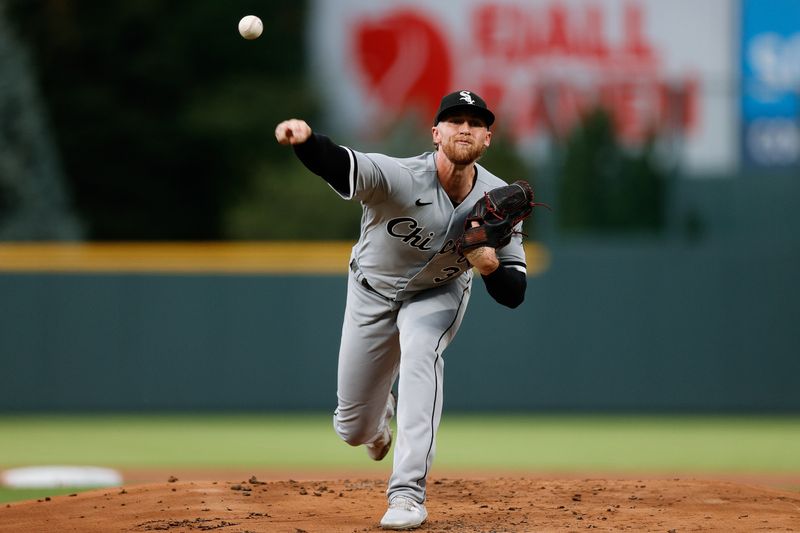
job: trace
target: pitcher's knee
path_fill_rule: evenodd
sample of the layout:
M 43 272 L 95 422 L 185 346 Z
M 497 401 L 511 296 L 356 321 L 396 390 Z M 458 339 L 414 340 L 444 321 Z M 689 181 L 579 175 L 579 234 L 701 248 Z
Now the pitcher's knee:
M 341 439 L 352 446 L 358 446 L 370 442 L 377 435 L 376 425 L 370 423 L 362 417 L 355 417 L 346 418 L 342 417 L 340 411 L 333 416 L 333 422 L 334 430 Z

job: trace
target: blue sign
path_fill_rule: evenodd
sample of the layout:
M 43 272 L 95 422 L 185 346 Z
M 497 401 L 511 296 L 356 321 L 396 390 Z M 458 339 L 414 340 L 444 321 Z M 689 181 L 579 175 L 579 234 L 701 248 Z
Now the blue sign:
M 742 30 L 741 57 L 742 87 L 741 96 L 743 164 L 748 167 L 773 168 L 786 168 L 800 166 L 800 0 L 742 0 Z

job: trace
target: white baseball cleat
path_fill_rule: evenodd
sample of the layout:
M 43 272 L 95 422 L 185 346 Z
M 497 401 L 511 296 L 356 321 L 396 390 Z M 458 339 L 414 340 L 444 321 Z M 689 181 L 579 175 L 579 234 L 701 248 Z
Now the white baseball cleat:
M 389 503 L 389 507 L 385 514 L 381 520 L 380 524 L 383 529 L 398 530 L 405 530 L 414 529 L 420 526 L 427 518 L 427 511 L 424 505 L 406 496 L 394 496 Z
M 392 439 L 392 434 L 390 426 L 390 422 L 395 413 L 396 407 L 396 399 L 391 392 L 387 401 L 384 428 L 379 437 L 366 445 L 367 452 L 370 458 L 376 461 L 382 460 L 388 453 L 391 447 Z

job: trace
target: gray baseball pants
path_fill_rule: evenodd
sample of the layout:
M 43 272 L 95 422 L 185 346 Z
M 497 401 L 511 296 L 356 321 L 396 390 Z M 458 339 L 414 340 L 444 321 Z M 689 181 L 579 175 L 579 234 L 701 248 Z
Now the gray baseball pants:
M 422 503 L 426 496 L 426 479 L 434 457 L 436 436 L 441 417 L 442 405 L 443 352 L 453 339 L 462 321 L 469 299 L 472 279 L 470 271 L 445 285 L 424 291 L 407 300 L 399 302 L 387 299 L 363 284 L 364 276 L 357 269 L 349 275 L 347 298 L 338 363 L 338 404 L 333 420 L 335 431 L 345 441 L 354 446 L 371 442 L 382 432 L 386 420 L 387 400 L 394 383 L 398 379 L 397 433 L 395 437 L 393 470 L 387 491 L 389 498 L 397 494 L 402 494 Z

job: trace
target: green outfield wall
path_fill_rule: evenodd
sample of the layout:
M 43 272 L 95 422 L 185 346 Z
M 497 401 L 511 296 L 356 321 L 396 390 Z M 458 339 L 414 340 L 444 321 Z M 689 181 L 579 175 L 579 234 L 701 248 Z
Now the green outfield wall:
M 730 244 L 593 243 L 562 245 L 550 250 L 548 269 L 529 278 L 528 298 L 521 308 L 511 311 L 494 303 L 476 279 L 472 301 L 459 336 L 445 354 L 445 403 L 449 410 L 800 411 L 800 245 L 749 247 L 746 251 Z M 1 272 L 0 277 L 0 407 L 1 411 L 142 410 L 331 410 L 335 402 L 336 357 L 345 293 L 346 275 L 208 274 Z

